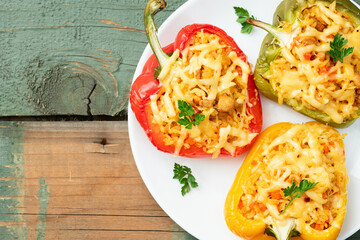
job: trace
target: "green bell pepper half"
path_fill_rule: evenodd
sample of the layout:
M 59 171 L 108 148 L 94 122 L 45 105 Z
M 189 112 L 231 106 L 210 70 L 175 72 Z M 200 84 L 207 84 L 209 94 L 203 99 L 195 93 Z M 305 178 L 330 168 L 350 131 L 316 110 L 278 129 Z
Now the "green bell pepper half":
M 266 78 L 267 73 L 270 71 L 270 63 L 277 58 L 281 51 L 279 41 L 274 36 L 269 33 L 264 39 L 262 44 L 257 62 L 255 68 L 254 76 L 256 85 L 261 93 L 268 98 L 274 101 L 278 101 L 277 93 Z M 293 24 L 303 9 L 307 7 L 310 1 L 308 0 L 285 0 L 280 3 L 275 12 L 273 18 L 273 26 L 279 26 L 281 21 L 285 21 Z M 332 121 L 330 117 L 325 113 L 319 110 L 315 110 L 309 109 L 302 105 L 302 103 L 294 99 L 288 99 L 284 98 L 284 102 L 295 110 L 316 120 L 330 125 L 336 128 L 344 128 L 350 126 L 355 120 L 352 116 L 342 123 L 339 124 Z M 344 11 L 354 19 L 356 25 L 360 25 L 360 9 L 349 0 L 337 0 L 337 9 Z M 328 0 L 323 0 L 321 1 L 311 1 L 314 2 L 321 2 L 327 5 L 334 1 Z M 360 104 L 357 113 L 360 117 Z

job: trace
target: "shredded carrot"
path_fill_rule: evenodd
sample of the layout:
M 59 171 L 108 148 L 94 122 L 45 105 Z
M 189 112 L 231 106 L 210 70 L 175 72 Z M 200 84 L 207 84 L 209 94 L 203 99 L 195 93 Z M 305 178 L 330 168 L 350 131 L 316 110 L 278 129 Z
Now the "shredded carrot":
M 195 145 L 195 143 L 196 143 L 194 139 L 189 137 L 189 139 L 188 137 L 185 141 L 185 143 L 188 143 L 190 145 Z
M 325 193 L 323 193 L 322 196 L 323 199 L 327 199 L 328 197 L 329 196 Z
M 329 146 L 324 144 L 323 146 L 323 150 L 325 154 L 329 153 L 330 151 L 330 150 Z
M 251 165 L 256 166 L 257 165 L 257 161 L 253 160 L 251 163 Z
M 324 230 L 324 224 L 320 224 L 316 223 L 315 225 L 315 229 L 320 231 L 323 230 Z
M 253 210 L 255 209 L 256 202 L 252 202 L 249 206 L 250 209 Z
M 306 60 L 310 60 L 312 55 L 311 56 L 311 52 L 306 52 L 304 55 L 304 59 Z
M 273 199 L 278 200 L 282 198 L 282 196 L 280 190 L 276 190 L 278 191 L 270 192 L 270 197 Z
M 258 206 L 260 210 L 260 211 L 265 212 L 263 211 L 267 210 L 266 204 L 265 206 L 263 203 L 259 203 Z
M 238 204 L 238 208 L 240 209 L 244 207 L 244 205 L 241 199 Z
M 322 74 L 326 73 L 330 70 L 329 69 L 327 66 L 323 66 L 319 68 L 319 72 Z

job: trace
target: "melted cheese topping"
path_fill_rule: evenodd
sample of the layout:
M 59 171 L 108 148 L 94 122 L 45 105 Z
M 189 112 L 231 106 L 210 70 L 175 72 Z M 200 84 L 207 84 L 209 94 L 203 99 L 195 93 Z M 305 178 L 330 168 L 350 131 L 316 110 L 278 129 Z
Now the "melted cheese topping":
M 345 166 L 345 162 L 344 149 L 340 146 L 340 141 L 343 137 L 334 129 L 318 123 L 316 124 L 294 124 L 290 129 L 281 131 L 278 136 L 264 144 L 262 154 L 256 157 L 252 162 L 252 173 L 243 187 L 244 193 L 241 197 L 241 206 L 240 210 L 244 216 L 250 219 L 265 219 L 265 223 L 272 224 L 276 221 L 280 222 L 284 222 L 289 218 L 294 218 L 316 229 L 326 229 L 333 225 L 338 224 L 332 220 L 337 216 L 338 211 L 344 211 L 338 206 L 344 206 L 346 199 L 346 186 L 348 178 Z M 280 215 L 280 213 L 285 207 L 289 203 L 290 197 L 285 197 L 283 191 L 287 187 L 291 186 L 294 181 L 298 187 L 299 181 L 306 179 L 310 182 L 319 182 L 314 188 L 302 194 L 301 198 L 297 198 L 292 202 L 284 213 Z
M 249 125 L 253 116 L 247 112 L 248 97 L 247 92 L 247 83 L 251 70 L 249 65 L 238 57 L 237 55 L 219 36 L 201 31 L 197 33 L 190 44 L 183 50 L 181 59 L 177 49 L 163 68 L 158 78 L 163 87 L 159 94 L 151 96 L 151 108 L 154 115 L 153 121 L 159 125 L 165 144 L 175 146 L 175 154 L 179 154 L 182 148 L 189 149 L 192 145 L 201 148 L 205 152 L 217 157 L 223 149 L 234 155 L 237 147 L 248 145 L 257 134 L 249 132 Z M 179 112 L 177 104 L 178 100 L 183 100 L 190 104 L 195 112 L 205 115 L 205 120 L 198 125 L 188 129 L 177 123 Z
M 269 81 L 273 88 L 278 94 L 278 101 L 281 105 L 284 98 L 289 99 L 295 99 L 303 104 L 306 108 L 314 110 L 319 110 L 327 114 L 333 122 L 340 124 L 350 117 L 358 118 L 357 112 L 360 101 L 360 26 L 356 26 L 354 21 L 347 13 L 336 10 L 336 2 L 334 1 L 331 5 L 327 6 L 320 2 L 315 5 L 309 6 L 302 11 L 298 19 L 291 25 L 285 22 L 281 24 L 285 31 L 294 33 L 290 46 L 282 46 L 280 55 L 271 63 L 270 68 L 269 75 L 265 76 Z M 353 53 L 344 58 L 343 63 L 339 61 L 335 63 L 331 60 L 330 55 L 326 52 L 330 50 L 330 43 L 338 32 L 349 42 L 343 47 L 354 47 Z

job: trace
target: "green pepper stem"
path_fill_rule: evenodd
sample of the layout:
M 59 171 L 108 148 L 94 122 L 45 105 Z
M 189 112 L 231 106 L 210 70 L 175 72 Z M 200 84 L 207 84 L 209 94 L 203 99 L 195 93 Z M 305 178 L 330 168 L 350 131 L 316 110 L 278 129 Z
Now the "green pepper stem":
M 169 58 L 169 56 L 162 50 L 157 34 L 157 28 L 155 24 L 154 19 L 155 14 L 159 12 L 165 8 L 167 3 L 163 0 L 149 0 L 146 6 L 144 13 L 144 22 L 146 33 L 147 38 L 152 49 L 158 61 L 161 68 L 163 67 L 166 62 Z
M 267 235 L 275 237 L 278 240 L 288 240 L 292 237 L 295 237 L 300 235 L 300 234 L 296 229 L 296 220 L 293 218 L 288 218 L 285 225 L 281 225 L 277 224 L 271 225 L 266 228 L 265 232 Z
M 250 18 L 245 21 L 254 26 L 261 28 L 265 30 L 269 33 L 274 37 L 280 41 L 283 45 L 287 45 L 292 39 L 292 34 L 286 33 L 283 29 L 264 22 L 254 19 Z

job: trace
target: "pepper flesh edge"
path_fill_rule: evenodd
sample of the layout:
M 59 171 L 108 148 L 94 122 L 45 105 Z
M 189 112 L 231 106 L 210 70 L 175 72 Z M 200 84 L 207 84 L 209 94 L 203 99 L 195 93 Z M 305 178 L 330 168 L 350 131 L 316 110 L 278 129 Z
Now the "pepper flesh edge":
M 294 124 L 286 122 L 282 122 L 273 125 L 264 130 L 259 136 L 251 148 L 243 163 L 237 173 L 234 181 L 228 193 L 225 203 L 224 212 L 225 220 L 230 230 L 237 235 L 245 239 L 250 240 L 257 239 L 255 240 L 275 239 L 264 234 L 264 232 L 267 226 L 262 220 L 251 220 L 244 217 L 238 209 L 238 204 L 243 193 L 242 187 L 246 185 L 247 176 L 251 175 L 251 171 L 253 167 L 252 164 L 253 159 L 263 151 L 263 146 L 270 141 L 279 136 L 279 132 L 285 131 L 291 128 Z M 296 228 L 300 233 L 300 237 L 292 238 L 290 239 L 317 240 L 336 240 L 341 228 L 332 225 L 332 226 L 327 229 L 320 231 L 314 229 L 298 219 Z M 345 217 L 347 197 L 344 197 L 343 205 L 340 208 L 341 210 L 332 222 L 341 227 Z M 313 121 L 304 124 L 311 125 L 324 124 Z M 339 141 L 340 146 L 344 149 L 344 144 L 342 140 Z
M 169 153 L 175 153 L 175 145 L 166 145 L 164 141 L 160 126 L 153 121 L 153 114 L 150 105 L 150 96 L 157 94 L 161 91 L 161 83 L 153 77 L 155 72 L 155 67 L 163 67 L 169 59 L 168 53 L 174 52 L 176 49 L 183 50 L 189 43 L 198 31 L 205 31 L 217 35 L 225 41 L 232 50 L 236 52 L 237 56 L 250 65 L 247 61 L 247 58 L 232 38 L 221 29 L 212 25 L 206 24 L 194 24 L 183 27 L 175 38 L 175 42 L 162 49 L 157 34 L 157 28 L 154 21 L 154 15 L 166 7 L 166 2 L 163 0 L 149 0 L 144 12 L 144 24 L 149 43 L 154 53 L 145 64 L 142 73 L 134 82 L 130 91 L 130 105 L 138 121 L 146 133 L 149 139 L 155 147 L 162 151 Z M 253 116 L 248 129 L 252 133 L 260 133 L 262 126 L 262 112 L 260 98 L 251 73 L 247 80 L 248 103 L 247 101 L 248 112 Z M 206 153 L 202 146 L 200 147 L 193 146 L 187 149 L 181 148 L 179 155 L 182 156 L 199 158 L 202 157 L 209 157 L 213 154 Z M 235 148 L 234 156 L 240 155 L 249 149 L 256 138 L 255 136 L 247 145 Z M 222 148 L 219 156 L 224 157 L 230 157 L 231 153 Z
M 270 68 L 270 64 L 278 55 L 281 47 L 273 43 L 275 39 L 271 34 L 267 34 L 263 41 L 255 68 L 254 73 L 256 86 L 262 94 L 273 101 L 278 102 L 277 92 L 272 87 L 268 81 L 264 77 Z M 342 123 L 336 123 L 325 113 L 319 110 L 312 110 L 305 107 L 298 101 L 294 99 L 286 99 L 285 97 L 284 102 L 295 110 L 316 120 L 336 128 L 345 128 L 350 126 L 356 119 L 352 117 L 347 119 Z M 293 23 L 299 14 L 305 4 L 307 6 L 308 0 L 303 1 L 297 0 L 283 0 L 277 8 L 274 14 L 273 21 L 273 26 L 279 26 L 280 22 L 283 21 Z M 360 11 L 350 0 L 337 0 L 337 8 L 347 12 L 355 21 L 357 25 L 360 25 Z M 314 1 L 317 2 L 330 3 L 333 1 L 327 0 L 320 1 Z M 359 108 L 356 115 L 360 116 L 360 103 Z
M 162 138 L 162 134 L 158 125 L 152 122 L 152 112 L 150 108 L 150 95 L 158 93 L 161 87 L 159 81 L 153 77 L 154 75 L 154 68 L 158 66 L 158 62 L 153 54 L 145 64 L 142 73 L 134 82 L 130 92 L 130 105 L 136 117 L 152 143 L 158 150 L 173 154 L 175 149 L 174 145 L 166 146 Z M 164 52 L 168 53 L 172 52 L 176 49 L 183 50 L 197 32 L 202 30 L 217 35 L 225 41 L 237 54 L 243 61 L 247 62 L 247 57 L 236 44 L 235 41 L 222 30 L 212 25 L 206 24 L 194 24 L 186 26 L 180 30 L 174 42 L 163 49 Z M 248 79 L 247 86 L 248 100 L 247 105 L 248 111 L 253 117 L 249 126 L 249 131 L 253 133 L 260 133 L 262 126 L 262 111 L 260 97 L 254 81 L 253 75 L 251 74 Z M 213 154 L 206 153 L 202 148 L 192 146 L 188 149 L 182 148 L 179 154 L 181 156 L 199 158 L 211 157 Z M 237 156 L 247 151 L 256 139 L 256 136 L 250 143 L 242 147 L 237 147 L 234 156 Z M 219 157 L 232 157 L 230 153 L 222 148 Z

